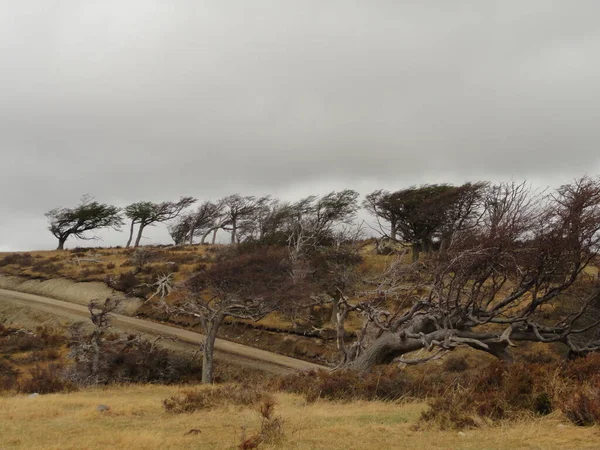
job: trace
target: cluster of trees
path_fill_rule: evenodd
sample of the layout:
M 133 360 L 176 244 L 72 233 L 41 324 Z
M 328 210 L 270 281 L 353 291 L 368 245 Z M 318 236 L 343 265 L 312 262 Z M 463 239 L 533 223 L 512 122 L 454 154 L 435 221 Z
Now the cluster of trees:
M 343 355 L 343 365 L 359 370 L 369 370 L 373 365 L 393 362 L 418 363 L 441 357 L 461 345 L 489 353 L 505 361 L 511 361 L 510 348 L 520 341 L 564 344 L 573 357 L 600 350 L 600 285 L 598 277 L 584 276 L 586 267 L 598 264 L 600 248 L 600 179 L 585 177 L 554 191 L 543 193 L 534 191 L 525 184 L 507 183 L 471 186 L 466 199 L 460 191 L 451 209 L 446 209 L 440 221 L 434 217 L 431 231 L 441 239 L 441 246 L 428 257 L 413 264 L 394 264 L 377 279 L 373 293 L 355 301 L 349 300 L 353 295 L 346 290 L 339 303 L 338 328 L 343 330 L 347 314 L 360 314 L 365 322 L 360 336 L 348 346 L 341 338 L 339 345 Z M 422 350 L 422 358 L 405 358 L 406 354 Z M 429 240 L 430 235 L 418 235 L 421 244 Z
M 330 304 L 340 352 L 340 366 L 366 372 L 376 364 L 425 362 L 440 357 L 463 345 L 510 361 L 510 348 L 520 341 L 564 344 L 574 356 L 600 349 L 600 314 L 591 313 L 600 306 L 600 284 L 597 279 L 581 280 L 586 268 L 597 263 L 600 255 L 600 178 L 584 177 L 553 191 L 537 192 L 524 183 L 468 183 L 461 186 L 429 185 L 390 192 L 378 190 L 368 195 L 362 204 L 375 218 L 382 238 L 412 245 L 414 261 L 408 265 L 400 257 L 379 274 L 367 276 L 361 269 L 358 236 L 353 225 L 360 206 L 356 191 L 346 190 L 287 203 L 270 197 L 255 198 L 233 195 L 216 202 L 206 202 L 193 211 L 183 212 L 196 201 L 188 196 L 177 202 L 159 204 L 141 203 L 124 208 L 132 226 L 139 225 L 138 238 L 146 226 L 173 219 L 169 229 L 176 243 L 193 243 L 198 236 L 202 242 L 219 230 L 229 231 L 233 243 L 254 242 L 252 246 L 234 248 L 178 286 L 164 286 L 169 277 L 157 281 L 158 303 L 172 313 L 197 318 L 206 335 L 203 381 L 211 382 L 214 343 L 219 327 L 227 317 L 258 320 L 274 310 L 290 313 L 319 304 Z M 86 199 L 78 208 L 53 210 L 49 214 L 51 230 L 62 244 L 70 234 L 81 238 L 86 231 L 105 226 L 119 227 L 123 222 L 120 209 Z M 351 314 L 364 322 L 357 334 L 345 331 Z M 177 302 L 166 302 L 162 295 L 178 289 Z M 421 350 L 420 358 L 407 358 L 407 354 Z
M 351 224 L 360 208 L 358 192 L 348 189 L 319 196 L 310 196 L 294 202 L 285 202 L 270 196 L 258 197 L 233 194 L 216 201 L 205 201 L 194 210 L 187 210 L 198 201 L 192 197 L 183 197 L 178 201 L 168 201 L 157 203 L 146 201 L 137 202 L 122 208 L 97 202 L 86 195 L 75 208 L 57 208 L 46 213 L 52 234 L 58 239 L 58 248 L 62 249 L 70 235 L 80 239 L 95 239 L 88 232 L 102 228 L 120 229 L 127 219 L 130 225 L 126 246 L 139 246 L 146 227 L 169 222 L 168 230 L 175 244 L 193 244 L 197 238 L 200 243 L 215 242 L 219 229 L 230 233 L 231 243 L 254 241 L 274 243 L 283 241 L 303 230 L 316 230 L 321 237 L 333 235 L 333 224 Z M 389 240 L 412 244 L 416 260 L 421 251 L 429 252 L 436 246 L 448 244 L 455 232 L 464 228 L 481 205 L 486 191 L 490 189 L 489 183 L 477 182 L 457 186 L 439 184 L 411 187 L 393 192 L 378 190 L 367 195 L 362 205 L 374 218 L 377 224 L 376 231 Z M 136 226 L 137 235 L 133 243 Z
M 178 201 L 169 201 L 158 203 L 146 201 L 134 203 L 123 208 L 100 203 L 87 196 L 74 208 L 55 208 L 46 213 L 50 225 L 49 229 L 58 240 L 58 249 L 63 249 L 66 241 L 70 236 L 84 240 L 96 239 L 87 232 L 104 228 L 121 229 L 126 219 L 130 222 L 127 248 L 132 244 L 136 226 L 138 230 L 134 245 L 139 247 L 145 227 L 171 221 L 168 230 L 176 244 L 193 244 L 196 237 L 203 245 L 211 234 L 213 244 L 220 229 L 231 234 L 231 244 L 249 241 L 275 242 L 287 241 L 290 235 L 308 227 L 323 238 L 327 235 L 331 235 L 335 224 L 352 222 L 358 207 L 358 193 L 351 190 L 332 192 L 321 197 L 311 196 L 294 203 L 284 202 L 269 196 L 257 198 L 252 196 L 230 195 L 216 202 L 206 201 L 192 211 L 184 211 L 198 201 L 192 197 L 183 197 Z
M 126 246 L 129 247 L 132 243 L 135 227 L 138 226 L 138 231 L 134 246 L 139 246 L 145 228 L 174 219 L 180 215 L 184 209 L 196 202 L 194 197 L 183 197 L 177 202 L 170 201 L 159 203 L 146 201 L 134 203 L 123 208 L 98 202 L 85 194 L 81 200 L 80 204 L 72 208 L 61 207 L 50 210 L 45 214 L 49 222 L 49 231 L 59 240 L 57 249 L 62 250 L 68 238 L 72 236 L 82 240 L 94 240 L 95 236 L 90 236 L 88 232 L 104 228 L 110 228 L 119 231 L 125 222 L 125 218 L 130 221 L 130 233 Z

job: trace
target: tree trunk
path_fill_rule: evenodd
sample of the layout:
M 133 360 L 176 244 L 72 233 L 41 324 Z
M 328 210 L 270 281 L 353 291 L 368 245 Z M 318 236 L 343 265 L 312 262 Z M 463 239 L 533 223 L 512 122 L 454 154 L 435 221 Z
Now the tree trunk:
M 207 237 L 212 233 L 213 233 L 212 242 L 212 244 L 214 244 L 216 240 L 216 236 L 220 226 L 216 226 L 209 229 L 205 232 L 201 238 L 200 244 L 204 245 Z
M 379 338 L 370 346 L 366 349 L 353 361 L 347 367 L 360 372 L 369 372 L 375 365 L 387 364 L 391 363 L 394 359 L 412 351 L 422 348 L 423 344 L 419 340 L 413 339 L 402 341 L 397 334 L 388 333 Z
M 189 235 L 189 244 L 190 246 L 193 245 L 194 232 L 195 226 L 196 225 L 191 225 Z
M 135 242 L 134 247 L 139 247 L 145 225 L 142 223 L 140 223 L 138 232 L 137 237 Z
M 231 222 L 232 229 L 231 232 L 231 244 L 235 244 L 236 242 L 237 228 L 236 221 L 234 218 Z
M 208 335 L 205 344 L 203 356 L 202 371 L 202 380 L 201 380 L 203 384 L 212 384 L 213 382 L 214 366 L 213 368 L 214 354 L 214 342 L 211 343 Z
M 411 352 L 427 347 L 426 343 L 434 341 L 443 341 L 451 330 L 437 330 L 430 333 L 423 335 L 423 339 L 402 337 L 401 333 L 395 332 L 387 332 L 377 339 L 356 358 L 344 367 L 359 372 L 367 372 L 377 365 L 392 363 L 395 359 Z M 507 344 L 503 342 L 499 342 L 497 338 L 482 338 L 480 341 L 487 345 L 487 348 L 483 348 L 474 344 L 466 344 L 475 349 L 486 352 L 505 362 L 512 363 L 512 356 L 508 350 Z M 465 332 L 463 337 L 472 337 L 477 338 L 477 335 Z
M 58 243 L 57 250 L 64 250 L 64 246 L 68 236 L 62 236 L 58 238 Z
M 128 240 L 126 244 L 126 248 L 129 248 L 131 244 L 133 237 L 135 222 L 133 219 L 131 222 L 130 228 L 130 232 Z
M 203 245 L 205 244 L 205 241 L 209 234 L 213 231 L 212 228 L 207 231 L 207 232 L 202 235 L 201 239 L 200 244 Z
M 96 329 L 92 334 L 91 344 L 93 349 L 92 363 L 91 370 L 91 374 L 97 382 L 98 380 L 99 365 L 100 361 L 101 347 L 100 345 L 101 341 L 101 337 L 100 332 Z
M 417 242 L 412 244 L 412 261 L 413 263 L 417 261 L 418 261 L 420 254 L 421 248 L 421 244 Z
M 395 219 L 390 222 L 391 226 L 390 233 L 390 239 L 394 241 L 397 241 L 397 227 Z
M 339 298 L 333 297 L 332 300 L 332 309 L 331 313 L 330 322 L 333 324 L 337 324 L 338 322 L 339 302 Z
M 202 374 L 202 383 L 207 384 L 212 384 L 214 375 L 214 349 L 216 338 L 216 336 L 221 320 L 217 318 L 213 323 L 208 323 L 205 330 L 205 339 L 203 355 Z

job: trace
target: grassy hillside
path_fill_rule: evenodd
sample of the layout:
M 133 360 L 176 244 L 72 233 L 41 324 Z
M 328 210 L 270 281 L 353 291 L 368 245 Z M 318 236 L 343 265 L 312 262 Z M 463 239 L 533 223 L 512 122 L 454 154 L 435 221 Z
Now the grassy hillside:
M 248 437 L 260 428 L 260 415 L 252 408 L 242 409 L 238 406 L 224 406 L 216 409 L 188 414 L 170 414 L 163 409 L 162 400 L 180 391 L 179 387 L 153 386 L 144 385 L 91 389 L 75 393 L 46 395 L 33 398 L 18 396 L 0 398 L 0 449 L 128 449 L 238 449 L 243 426 Z M 423 403 L 405 403 L 363 402 L 341 403 L 319 402 L 307 405 L 299 395 L 277 394 L 275 412 L 283 418 L 284 441 L 276 446 L 262 445 L 258 448 L 313 449 L 497 449 L 597 449 L 600 436 L 599 428 L 582 428 L 571 425 L 558 413 L 539 419 L 525 419 L 514 423 L 461 432 L 414 429 L 420 414 L 426 407 Z M 108 405 L 110 410 L 102 413 L 96 410 L 98 404 Z M 200 430 L 189 434 L 190 430 Z
M 42 279 L 62 277 L 78 281 L 107 281 L 111 278 L 117 278 L 124 274 L 135 273 L 145 280 L 149 280 L 157 273 L 165 272 L 169 273 L 173 272 L 177 280 L 183 279 L 194 271 L 198 264 L 210 262 L 212 251 L 220 246 L 181 246 L 179 247 L 143 247 L 138 249 L 110 248 L 79 248 L 63 251 L 39 251 L 12 253 L 0 253 L 0 273 Z
M 129 248 L 77 248 L 65 251 L 43 251 L 19 253 L 0 253 L 0 274 L 11 275 L 40 280 L 56 279 L 60 277 L 79 282 L 99 281 L 130 296 L 147 297 L 153 291 L 151 286 L 160 274 L 173 273 L 175 282 L 181 282 L 202 267 L 210 266 L 215 260 L 218 252 L 225 250 L 227 246 L 176 246 Z M 332 309 L 328 306 L 315 306 L 293 324 L 290 319 L 279 313 L 270 314 L 258 322 L 228 319 L 219 337 L 294 357 L 321 363 L 333 362 L 337 355 L 334 339 L 333 325 L 329 320 Z M 382 273 L 397 256 L 377 254 L 373 241 L 365 241 L 359 244 L 361 260 L 357 271 L 363 279 L 373 278 Z M 175 322 L 173 317 L 166 317 L 155 310 L 151 304 L 146 304 L 137 310 L 137 315 L 155 320 L 168 321 L 176 325 L 201 331 L 194 321 L 180 316 Z M 598 278 L 598 268 L 589 266 L 582 277 L 582 283 L 589 283 Z M 568 308 L 571 302 L 569 297 L 556 308 L 543 312 L 550 318 Z M 347 331 L 359 330 L 362 325 L 359 316 L 351 316 L 347 324 Z M 531 346 L 525 343 L 520 346 L 526 353 Z M 409 263 L 411 255 L 405 254 L 404 259 Z M 503 290 L 509 290 L 508 284 Z M 367 290 L 373 287 L 363 286 Z

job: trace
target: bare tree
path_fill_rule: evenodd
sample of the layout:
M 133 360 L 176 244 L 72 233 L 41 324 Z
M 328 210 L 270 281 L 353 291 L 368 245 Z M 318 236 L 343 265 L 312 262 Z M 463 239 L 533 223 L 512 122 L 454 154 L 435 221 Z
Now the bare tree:
M 89 336 L 85 336 L 82 327 L 83 323 L 79 323 L 71 328 L 71 332 L 73 340 L 71 347 L 70 357 L 74 359 L 77 363 L 85 366 L 86 368 L 82 373 L 72 374 L 77 381 L 84 384 L 97 384 L 101 381 L 100 379 L 102 352 L 106 337 L 106 333 L 110 327 L 111 314 L 117 309 L 121 301 L 119 298 L 107 298 L 105 301 L 100 303 L 93 301 L 88 304 L 88 309 L 90 313 L 90 318 L 94 326 Z
M 56 208 L 51 210 L 45 214 L 50 224 L 49 229 L 54 236 L 58 239 L 58 250 L 62 250 L 67 239 L 72 236 L 82 240 L 90 240 L 98 238 L 87 236 L 86 232 L 103 228 L 112 228 L 118 231 L 123 223 L 120 208 L 111 205 L 98 203 L 88 196 L 83 196 L 79 205 L 74 208 Z
M 178 202 L 169 202 L 155 203 L 146 201 L 134 203 L 125 208 L 125 215 L 131 220 L 130 233 L 126 247 L 129 247 L 133 238 L 134 227 L 138 224 L 138 233 L 134 246 L 138 247 L 140 243 L 145 227 L 153 225 L 157 223 L 163 223 L 176 218 L 181 214 L 183 210 L 197 201 L 192 197 L 182 197 Z
M 398 262 L 389 267 L 371 292 L 366 292 L 356 301 L 350 301 L 347 295 L 342 295 L 338 315 L 339 342 L 343 366 L 362 371 L 368 370 L 374 365 L 394 362 L 417 363 L 437 358 L 459 346 L 466 346 L 489 353 L 504 360 L 511 360 L 509 348 L 519 341 L 561 342 L 577 353 L 600 349 L 600 341 L 576 339 L 598 326 L 600 321 L 586 317 L 591 304 L 598 299 L 600 288 L 597 282 L 585 284 L 581 279 L 582 272 L 598 255 L 600 239 L 600 180 L 593 178 L 582 178 L 549 194 L 535 194 L 525 184 L 505 183 L 487 189 L 484 198 L 484 211 L 476 226 L 458 232 L 446 248 L 412 265 L 406 265 Z M 349 344 L 344 341 L 344 325 L 349 314 L 361 314 L 365 323 L 357 340 Z M 406 355 L 417 350 L 428 351 L 425 357 L 408 359 Z M 543 313 L 553 307 L 555 319 L 551 320 Z
M 286 252 L 282 249 L 263 249 L 255 253 L 231 256 L 193 276 L 180 289 L 182 299 L 173 305 L 165 306 L 169 312 L 190 316 L 198 319 L 202 327 L 205 337 L 203 352 L 203 365 L 202 382 L 213 383 L 214 351 L 217 334 L 224 320 L 229 317 L 256 321 L 280 307 L 285 302 L 292 301 L 297 292 L 290 276 Z

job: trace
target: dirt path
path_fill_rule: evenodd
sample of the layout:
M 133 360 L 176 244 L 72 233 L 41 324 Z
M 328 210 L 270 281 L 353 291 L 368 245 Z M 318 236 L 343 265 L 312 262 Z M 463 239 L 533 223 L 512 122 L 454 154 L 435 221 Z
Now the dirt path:
M 216 358 L 235 364 L 256 368 L 270 373 L 283 374 L 299 370 L 312 369 L 320 369 L 325 367 L 300 360 L 217 338 L 216 345 Z M 86 306 L 35 295 L 0 289 L 0 303 L 9 303 L 13 305 L 38 310 L 65 319 L 70 322 L 80 321 L 89 318 L 89 312 Z M 203 337 L 201 334 L 170 326 L 118 314 L 113 314 L 112 327 L 127 332 L 139 332 L 152 336 L 160 335 L 177 338 L 177 342 L 197 347 L 202 341 Z

